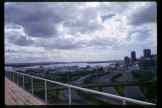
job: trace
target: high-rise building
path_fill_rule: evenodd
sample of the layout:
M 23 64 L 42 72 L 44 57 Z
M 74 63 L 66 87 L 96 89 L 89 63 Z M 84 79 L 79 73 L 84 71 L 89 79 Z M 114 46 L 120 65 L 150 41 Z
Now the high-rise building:
M 151 57 L 151 49 L 144 49 L 144 57 Z
M 131 58 L 132 62 L 136 61 L 136 53 L 137 52 L 133 51 L 131 53 Z
M 128 56 L 124 57 L 124 59 L 125 65 L 129 65 L 130 61 L 129 57 Z

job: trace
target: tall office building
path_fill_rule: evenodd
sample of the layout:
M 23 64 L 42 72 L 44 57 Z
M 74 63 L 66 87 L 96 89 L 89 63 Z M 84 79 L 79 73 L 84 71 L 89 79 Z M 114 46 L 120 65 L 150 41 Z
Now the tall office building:
M 124 59 L 125 65 L 129 65 L 130 61 L 129 57 L 127 55 Z
M 131 58 L 132 62 L 136 61 L 136 53 L 137 52 L 133 51 L 131 53 Z
M 149 49 L 144 49 L 144 57 L 151 57 L 151 50 Z

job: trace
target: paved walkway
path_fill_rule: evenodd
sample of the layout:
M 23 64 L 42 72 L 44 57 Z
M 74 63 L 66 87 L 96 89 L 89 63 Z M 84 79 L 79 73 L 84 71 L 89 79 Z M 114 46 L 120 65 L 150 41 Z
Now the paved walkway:
M 25 91 L 14 83 L 14 82 L 11 81 L 6 78 L 5 79 L 5 104 L 8 105 L 44 105 L 46 104 L 39 99 L 35 97 L 31 94 L 26 91 Z

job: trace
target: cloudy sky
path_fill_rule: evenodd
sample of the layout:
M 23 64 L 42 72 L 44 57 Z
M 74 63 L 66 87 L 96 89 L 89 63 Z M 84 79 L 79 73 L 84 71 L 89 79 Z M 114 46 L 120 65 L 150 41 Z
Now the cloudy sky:
M 89 60 L 91 61 L 106 60 L 123 59 L 124 56 L 130 56 L 130 51 L 135 50 L 137 54 L 137 57 L 142 56 L 144 48 L 150 48 L 155 55 L 157 51 L 157 20 L 156 22 L 157 10 L 156 11 L 157 4 L 154 2 L 104 2 L 100 3 L 96 2 L 69 3 L 63 2 L 51 3 L 42 2 L 44 3 L 14 3 L 6 2 L 5 5 L 5 62 L 23 62 L 56 61 L 85 61 Z

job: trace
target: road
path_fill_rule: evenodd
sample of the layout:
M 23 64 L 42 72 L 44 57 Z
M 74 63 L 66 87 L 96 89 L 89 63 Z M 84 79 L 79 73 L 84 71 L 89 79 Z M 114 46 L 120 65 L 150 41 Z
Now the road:
M 124 96 L 132 98 L 145 98 L 144 94 L 142 93 L 139 87 L 140 86 L 126 86 L 124 92 Z M 134 81 L 134 79 L 131 73 L 131 71 L 130 73 L 129 71 L 125 73 L 128 75 L 129 81 Z

